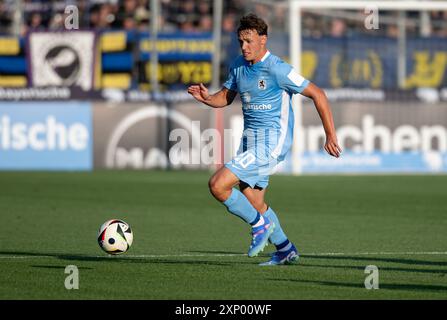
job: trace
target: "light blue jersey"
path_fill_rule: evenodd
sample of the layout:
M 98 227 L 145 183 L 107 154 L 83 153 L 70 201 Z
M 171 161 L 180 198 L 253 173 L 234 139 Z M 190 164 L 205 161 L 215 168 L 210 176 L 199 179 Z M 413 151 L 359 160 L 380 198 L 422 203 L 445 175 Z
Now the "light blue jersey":
M 264 188 L 268 185 L 268 176 L 276 166 L 278 162 L 282 161 L 291 147 L 293 138 L 294 116 L 292 106 L 292 98 L 293 94 L 301 93 L 310 82 L 300 75 L 289 65 L 268 51 L 259 62 L 252 65 L 240 55 L 231 67 L 228 79 L 223 86 L 228 89 L 239 93 L 242 101 L 242 108 L 244 119 L 244 131 L 238 155 L 226 165 L 239 179 L 249 184 L 252 188 L 256 186 Z

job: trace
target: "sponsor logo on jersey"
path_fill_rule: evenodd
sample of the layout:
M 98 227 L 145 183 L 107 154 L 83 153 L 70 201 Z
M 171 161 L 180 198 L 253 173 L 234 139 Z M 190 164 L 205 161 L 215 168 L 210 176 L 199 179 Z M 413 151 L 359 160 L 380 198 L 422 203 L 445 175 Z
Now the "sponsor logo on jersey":
M 270 104 L 244 104 L 243 107 L 244 110 L 270 110 L 272 109 L 272 105 Z

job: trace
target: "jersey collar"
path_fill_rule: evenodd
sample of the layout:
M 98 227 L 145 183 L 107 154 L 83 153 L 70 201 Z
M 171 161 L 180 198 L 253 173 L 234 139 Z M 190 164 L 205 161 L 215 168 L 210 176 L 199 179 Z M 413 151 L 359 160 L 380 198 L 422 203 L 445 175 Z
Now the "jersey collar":
M 267 50 L 267 51 L 264 55 L 260 61 L 254 64 L 252 64 L 248 62 L 245 63 L 247 63 L 249 67 L 256 67 L 264 62 L 270 55 L 270 51 Z
M 270 54 L 270 53 L 267 49 L 267 51 L 263 57 L 260 62 L 264 62 L 268 57 Z

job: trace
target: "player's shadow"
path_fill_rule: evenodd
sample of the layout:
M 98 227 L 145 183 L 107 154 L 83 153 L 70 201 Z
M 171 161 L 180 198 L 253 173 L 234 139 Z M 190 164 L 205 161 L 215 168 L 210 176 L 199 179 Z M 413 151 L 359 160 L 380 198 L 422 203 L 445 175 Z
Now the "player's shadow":
M 210 266 L 229 267 L 233 267 L 235 263 L 227 262 L 220 262 L 203 260 L 199 260 L 195 259 L 194 261 L 176 260 L 174 259 L 176 258 L 170 259 L 157 259 L 159 258 L 152 260 L 148 263 L 154 264 L 179 265 L 193 265 Z
M 56 258 L 62 260 L 85 261 L 116 261 L 120 259 L 112 259 L 113 257 L 104 256 L 104 257 L 95 256 L 91 256 L 76 254 L 68 254 L 41 252 L 35 252 L 13 251 L 0 251 L 0 255 L 11 256 L 17 256 L 21 257 L 22 256 L 36 257 L 42 258 L 49 257 Z
M 45 253 L 39 252 L 9 251 L 0 251 L 0 258 L 2 255 L 9 256 L 18 256 L 18 259 L 23 256 L 30 257 L 43 258 L 48 257 L 66 261 L 83 262 L 97 262 L 120 263 L 137 263 L 160 264 L 198 265 L 203 265 L 232 267 L 236 264 L 241 264 L 241 262 L 227 261 L 212 261 L 194 258 L 194 260 L 186 260 L 177 258 L 173 254 L 172 258 L 146 257 L 112 256 L 91 256 L 76 254 Z M 59 268 L 59 266 L 46 266 L 53 268 Z M 253 262 L 245 262 L 248 264 L 253 264 Z M 40 266 L 31 266 L 35 268 Z
M 447 269 L 416 269 L 396 267 L 383 267 L 379 266 L 379 269 L 385 271 L 407 272 L 416 273 L 430 273 L 442 275 L 447 274 Z M 363 271 L 367 265 L 363 266 L 355 266 L 339 265 L 317 264 L 311 264 L 303 263 L 299 265 L 302 267 L 320 268 L 343 269 L 352 269 L 359 270 Z
M 51 269 L 64 269 L 66 268 L 65 264 L 64 266 L 46 265 L 31 265 L 30 267 L 36 268 Z M 85 270 L 92 270 L 93 268 L 88 267 L 84 267 L 80 266 L 82 267 L 77 267 L 78 269 Z
M 385 258 L 372 256 L 365 257 L 357 256 L 347 256 L 325 255 L 308 255 L 302 254 L 299 258 L 306 259 L 314 259 L 316 260 L 321 259 L 325 260 L 329 259 L 338 260 L 366 261 L 370 264 L 377 261 L 391 263 L 395 263 L 411 265 L 438 266 L 444 267 L 447 266 L 447 262 L 409 259 L 386 257 Z M 447 269 L 417 269 L 397 267 L 380 267 L 381 270 L 424 273 L 447 274 Z M 325 264 L 317 265 L 319 264 L 308 264 L 298 263 L 297 266 L 304 267 L 321 267 L 347 269 L 348 268 L 353 269 L 364 270 L 366 265 L 364 266 L 329 265 Z M 196 250 L 192 250 L 187 253 L 192 253 L 216 255 L 237 255 L 244 256 L 245 253 L 233 251 Z M 268 257 L 268 253 L 262 253 L 259 257 Z
M 387 284 L 380 283 L 379 289 L 397 290 L 412 291 L 418 290 L 419 291 L 447 291 L 447 286 L 437 285 L 429 285 L 407 284 L 401 284 L 385 283 Z M 323 281 L 310 280 L 290 279 L 268 279 L 269 281 L 280 282 L 287 282 L 308 283 L 312 285 L 318 285 L 334 287 L 341 288 L 341 287 L 354 288 L 365 290 L 363 283 L 347 283 L 343 282 Z
M 238 255 L 242 256 L 247 254 L 239 251 L 238 252 L 234 251 L 221 251 L 203 250 L 191 250 L 186 252 L 191 253 L 205 254 L 216 255 L 221 255 L 219 254 L 226 255 Z
M 304 259 L 314 259 L 337 260 L 345 260 L 360 261 L 364 261 L 368 263 L 368 264 L 377 261 L 382 262 L 403 264 L 414 265 L 437 266 L 447 267 L 447 261 L 435 261 L 421 260 L 401 258 L 386 257 L 368 256 L 369 257 L 362 256 L 358 256 L 324 255 L 308 255 L 302 254 L 304 255 L 299 256 Z

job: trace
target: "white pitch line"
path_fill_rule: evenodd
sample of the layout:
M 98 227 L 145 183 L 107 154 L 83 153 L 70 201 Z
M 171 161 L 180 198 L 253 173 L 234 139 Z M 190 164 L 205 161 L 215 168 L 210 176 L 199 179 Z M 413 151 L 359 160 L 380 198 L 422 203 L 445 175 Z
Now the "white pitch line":
M 414 256 L 415 255 L 447 255 L 447 251 L 434 251 L 420 252 L 412 251 L 410 252 L 326 252 L 318 253 L 314 252 L 310 253 L 301 253 L 302 256 L 350 256 L 391 255 L 399 256 L 406 255 Z M 160 258 L 197 257 L 242 257 L 247 255 L 241 253 L 239 254 L 177 254 L 155 255 L 125 255 L 109 256 L 105 255 L 99 256 L 79 256 L 79 258 L 109 258 L 113 259 L 114 257 L 125 258 Z M 49 258 L 61 256 L 63 259 L 63 255 L 54 254 L 56 255 L 0 255 L 0 259 L 24 259 L 45 258 Z M 70 254 L 66 254 L 66 256 L 70 256 Z M 72 255 L 73 257 L 77 257 L 76 255 Z
M 61 257 L 68 256 L 66 257 L 92 258 L 109 258 L 113 259 L 114 257 L 125 258 L 162 258 L 183 257 L 225 257 L 242 256 L 246 256 L 246 254 L 178 254 L 156 255 L 115 255 L 87 256 L 77 255 L 63 254 L 65 255 L 59 254 L 53 255 L 0 255 L 0 259 L 23 259 L 44 258 Z
M 326 253 L 302 253 L 302 255 L 307 256 L 326 256 L 324 255 L 331 256 L 351 256 L 372 255 L 447 255 L 447 251 L 445 252 L 432 251 L 430 252 L 372 252 L 344 253 L 340 252 L 336 253 L 332 252 Z
M 316 252 L 308 253 L 300 253 L 301 256 L 351 256 L 374 255 L 435 255 L 447 255 L 447 251 L 443 252 L 432 251 L 430 252 L 362 252 L 348 253 L 338 252 L 330 252 L 314 253 Z M 126 256 L 132 258 L 152 258 L 175 257 L 227 257 L 248 256 L 245 254 L 239 254 L 183 254 L 159 255 L 132 255 Z

